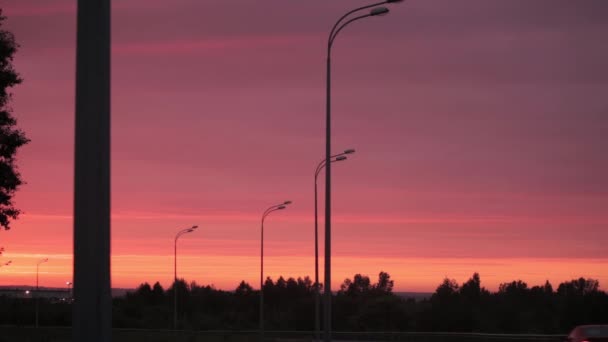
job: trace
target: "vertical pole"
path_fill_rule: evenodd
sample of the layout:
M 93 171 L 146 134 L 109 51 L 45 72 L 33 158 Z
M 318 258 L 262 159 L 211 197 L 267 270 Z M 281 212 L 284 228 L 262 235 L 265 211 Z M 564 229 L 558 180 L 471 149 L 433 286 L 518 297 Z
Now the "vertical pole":
M 331 64 L 330 57 L 330 50 L 331 46 L 328 46 L 327 64 L 326 105 L 326 162 L 325 166 L 326 170 L 325 205 L 325 273 L 324 296 L 325 301 L 324 306 L 324 342 L 331 342 L 331 302 L 332 298 L 331 287 L 331 159 L 331 121 L 330 92 L 330 68 Z
M 176 271 L 177 265 L 177 244 L 178 234 L 175 238 L 174 245 L 174 281 L 173 285 L 174 299 L 174 313 L 173 326 L 174 330 L 177 330 L 178 319 L 177 310 L 177 275 Z
M 263 254 L 264 240 L 264 220 L 265 216 L 263 215 L 261 225 L 261 247 L 260 254 L 261 252 L 260 265 L 260 305 L 259 316 L 260 342 L 264 342 L 264 298 L 263 275 L 263 260 L 264 252 Z
M 78 0 L 77 22 L 75 133 L 74 215 L 74 273 L 73 342 L 111 342 L 111 310 L 110 251 L 110 67 L 110 0 Z
M 317 179 L 318 173 L 315 173 L 314 203 L 315 219 L 315 285 L 314 289 L 315 303 L 315 341 L 320 342 L 320 298 L 319 277 L 318 244 L 318 211 L 317 188 Z
M 39 298 L 38 300 L 39 294 L 39 264 L 41 263 L 37 263 L 36 270 L 36 289 L 35 308 L 35 327 L 38 328 L 39 324 Z

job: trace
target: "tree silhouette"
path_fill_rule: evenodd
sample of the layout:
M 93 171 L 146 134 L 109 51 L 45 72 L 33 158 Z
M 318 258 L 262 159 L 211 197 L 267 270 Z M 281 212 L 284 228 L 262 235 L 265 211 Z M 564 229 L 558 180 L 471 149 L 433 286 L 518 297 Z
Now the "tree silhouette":
M 0 229 L 4 228 L 6 230 L 10 229 L 10 221 L 18 218 L 20 210 L 14 207 L 12 199 L 16 191 L 23 182 L 15 163 L 15 156 L 18 148 L 29 142 L 24 133 L 20 130 L 16 128 L 16 120 L 12 115 L 10 106 L 11 94 L 8 89 L 22 82 L 18 74 L 14 69 L 12 64 L 13 58 L 18 46 L 12 33 L 2 29 L 2 24 L 5 19 L 2 15 L 2 11 L 0 8 Z
M 341 291 L 350 296 L 354 296 L 367 293 L 372 289 L 371 283 L 369 277 L 360 274 L 356 274 L 352 280 L 348 278 L 344 280 L 343 284 L 340 285 Z
M 559 286 L 557 291 L 558 295 L 568 295 L 581 296 L 598 292 L 599 284 L 598 280 L 590 279 L 585 279 L 581 277 L 581 278 L 562 283 Z
M 478 303 L 480 299 L 482 291 L 480 277 L 478 273 L 474 273 L 472 277 L 466 282 L 462 285 L 460 289 L 460 293 L 464 299 L 471 303 Z
M 443 281 L 437 288 L 433 296 L 435 298 L 439 301 L 446 301 L 457 295 L 459 287 L 458 283 L 454 280 L 446 277 Z
M 334 326 L 337 331 L 367 332 L 382 331 L 386 332 L 413 331 L 496 333 L 565 334 L 575 326 L 583 324 L 602 324 L 608 320 L 608 294 L 600 289 L 598 280 L 581 278 L 561 283 L 557 293 L 548 281 L 543 284 L 530 287 L 525 282 L 518 280 L 501 284 L 499 291 L 491 293 L 482 287 L 480 276 L 476 273 L 461 285 L 449 278 L 444 279 L 430 298 L 420 299 L 406 298 L 392 292 L 392 282 L 388 273 L 380 272 L 377 283 L 371 284 L 367 276 L 359 274 L 346 281 L 333 299 Z M 144 282 L 135 290 L 113 300 L 113 326 L 117 328 L 170 329 L 173 312 L 173 290 L 179 290 L 180 326 L 186 330 L 232 330 L 251 331 L 256 329 L 259 315 L 259 292 L 242 280 L 233 292 L 219 290 L 210 285 L 202 285 L 179 278 L 175 286 L 164 290 L 158 282 L 153 285 Z M 279 277 L 277 281 L 267 278 L 265 286 L 265 319 L 267 330 L 313 332 L 314 292 L 312 281 L 308 278 Z M 14 298 L 0 295 L 0 326 L 32 324 L 32 298 Z M 41 300 L 41 310 L 44 314 L 44 325 L 64 326 L 70 324 L 71 302 L 52 303 Z
M 240 296 L 249 295 L 253 293 L 253 288 L 249 284 L 244 281 L 241 281 L 241 282 L 235 291 L 235 294 Z
M 394 281 L 390 279 L 390 275 L 387 273 L 383 271 L 381 271 L 378 276 L 378 282 L 373 287 L 376 292 L 383 294 L 387 294 L 392 293 L 393 288 L 394 284 Z
M 599 303 L 606 302 L 606 293 L 599 292 L 599 282 L 594 279 L 580 278 L 561 283 L 558 287 L 556 295 L 560 310 L 564 313 L 560 319 L 559 325 L 572 326 L 582 324 L 592 324 L 598 322 L 598 318 L 603 316 L 604 322 L 608 315 L 608 310 L 604 307 L 598 305 Z

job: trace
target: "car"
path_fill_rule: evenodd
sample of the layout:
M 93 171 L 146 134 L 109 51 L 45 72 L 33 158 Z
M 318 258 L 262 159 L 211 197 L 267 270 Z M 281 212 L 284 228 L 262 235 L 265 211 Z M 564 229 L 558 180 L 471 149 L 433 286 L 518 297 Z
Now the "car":
M 604 325 L 583 325 L 575 327 L 570 333 L 564 341 L 569 342 L 608 342 L 608 324 Z

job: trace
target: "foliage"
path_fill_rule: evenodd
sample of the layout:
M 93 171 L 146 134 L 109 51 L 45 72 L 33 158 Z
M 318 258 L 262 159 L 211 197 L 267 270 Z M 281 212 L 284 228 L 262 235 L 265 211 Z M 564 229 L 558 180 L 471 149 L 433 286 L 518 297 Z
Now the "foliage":
M 4 228 L 7 231 L 10 227 L 10 221 L 18 218 L 20 210 L 15 207 L 13 203 L 13 196 L 23 181 L 17 169 L 15 161 L 15 156 L 18 148 L 29 142 L 24 133 L 20 130 L 16 128 L 16 120 L 12 115 L 12 111 L 10 107 L 11 94 L 8 89 L 22 82 L 18 74 L 14 69 L 12 63 L 14 54 L 16 53 L 18 46 L 15 41 L 13 34 L 3 29 L 2 24 L 5 19 L 2 15 L 2 11 L 0 8 L 0 229 Z
M 480 274 L 475 273 L 462 285 L 449 278 L 444 279 L 431 296 L 425 299 L 405 298 L 393 292 L 394 284 L 388 273 L 380 272 L 375 284 L 365 275 L 357 274 L 351 279 L 346 279 L 333 299 L 333 329 L 337 331 L 413 331 L 552 334 L 566 333 L 576 325 L 608 322 L 608 295 L 599 289 L 598 280 L 581 278 L 561 283 L 555 292 L 551 283 L 531 287 L 525 282 L 518 280 L 501 284 L 497 292 L 491 293 L 482 287 Z M 113 326 L 117 328 L 170 329 L 172 325 L 174 293 L 178 292 L 179 328 L 189 330 L 256 330 L 259 323 L 259 291 L 243 281 L 232 291 L 224 291 L 179 279 L 175 285 L 165 290 L 158 282 L 152 285 L 145 283 L 123 297 L 113 299 Z M 310 278 L 279 278 L 275 281 L 268 277 L 265 282 L 265 326 L 267 330 L 312 331 L 314 327 L 314 288 Z M 0 297 L 0 324 L 31 325 L 33 305 L 32 298 L 19 298 Z M 71 322 L 69 303 L 53 303 L 41 298 L 41 321 L 43 325 L 66 326 Z

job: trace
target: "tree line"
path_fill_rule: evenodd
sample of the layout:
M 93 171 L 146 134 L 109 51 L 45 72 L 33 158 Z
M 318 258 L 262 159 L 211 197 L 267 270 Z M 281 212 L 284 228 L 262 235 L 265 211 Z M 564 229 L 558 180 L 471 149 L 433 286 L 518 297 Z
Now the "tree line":
M 337 331 L 418 331 L 561 334 L 580 324 L 608 323 L 608 295 L 599 289 L 598 280 L 581 278 L 563 282 L 555 289 L 548 281 L 543 285 L 531 287 L 521 280 L 501 284 L 497 292 L 491 292 L 481 286 L 480 276 L 476 273 L 462 285 L 446 277 L 430 297 L 423 299 L 405 298 L 393 292 L 394 282 L 386 272 L 381 272 L 374 284 L 368 276 L 357 274 L 351 279 L 346 279 L 332 299 L 333 329 Z M 180 329 L 195 330 L 254 330 L 258 328 L 259 310 L 259 292 L 243 281 L 232 291 L 219 290 L 210 285 L 202 285 L 180 279 L 166 290 L 157 282 L 152 285 L 144 282 L 135 290 L 113 300 L 113 326 L 119 328 L 172 329 L 174 290 L 178 295 Z M 264 283 L 265 308 L 265 329 L 270 330 L 291 330 L 310 331 L 314 329 L 314 285 L 310 278 L 280 278 L 275 281 L 268 277 Z M 33 323 L 34 301 L 30 298 L 0 297 L 0 324 L 29 325 Z M 40 298 L 40 321 L 42 325 L 71 325 L 71 308 L 69 303 L 52 303 Z

